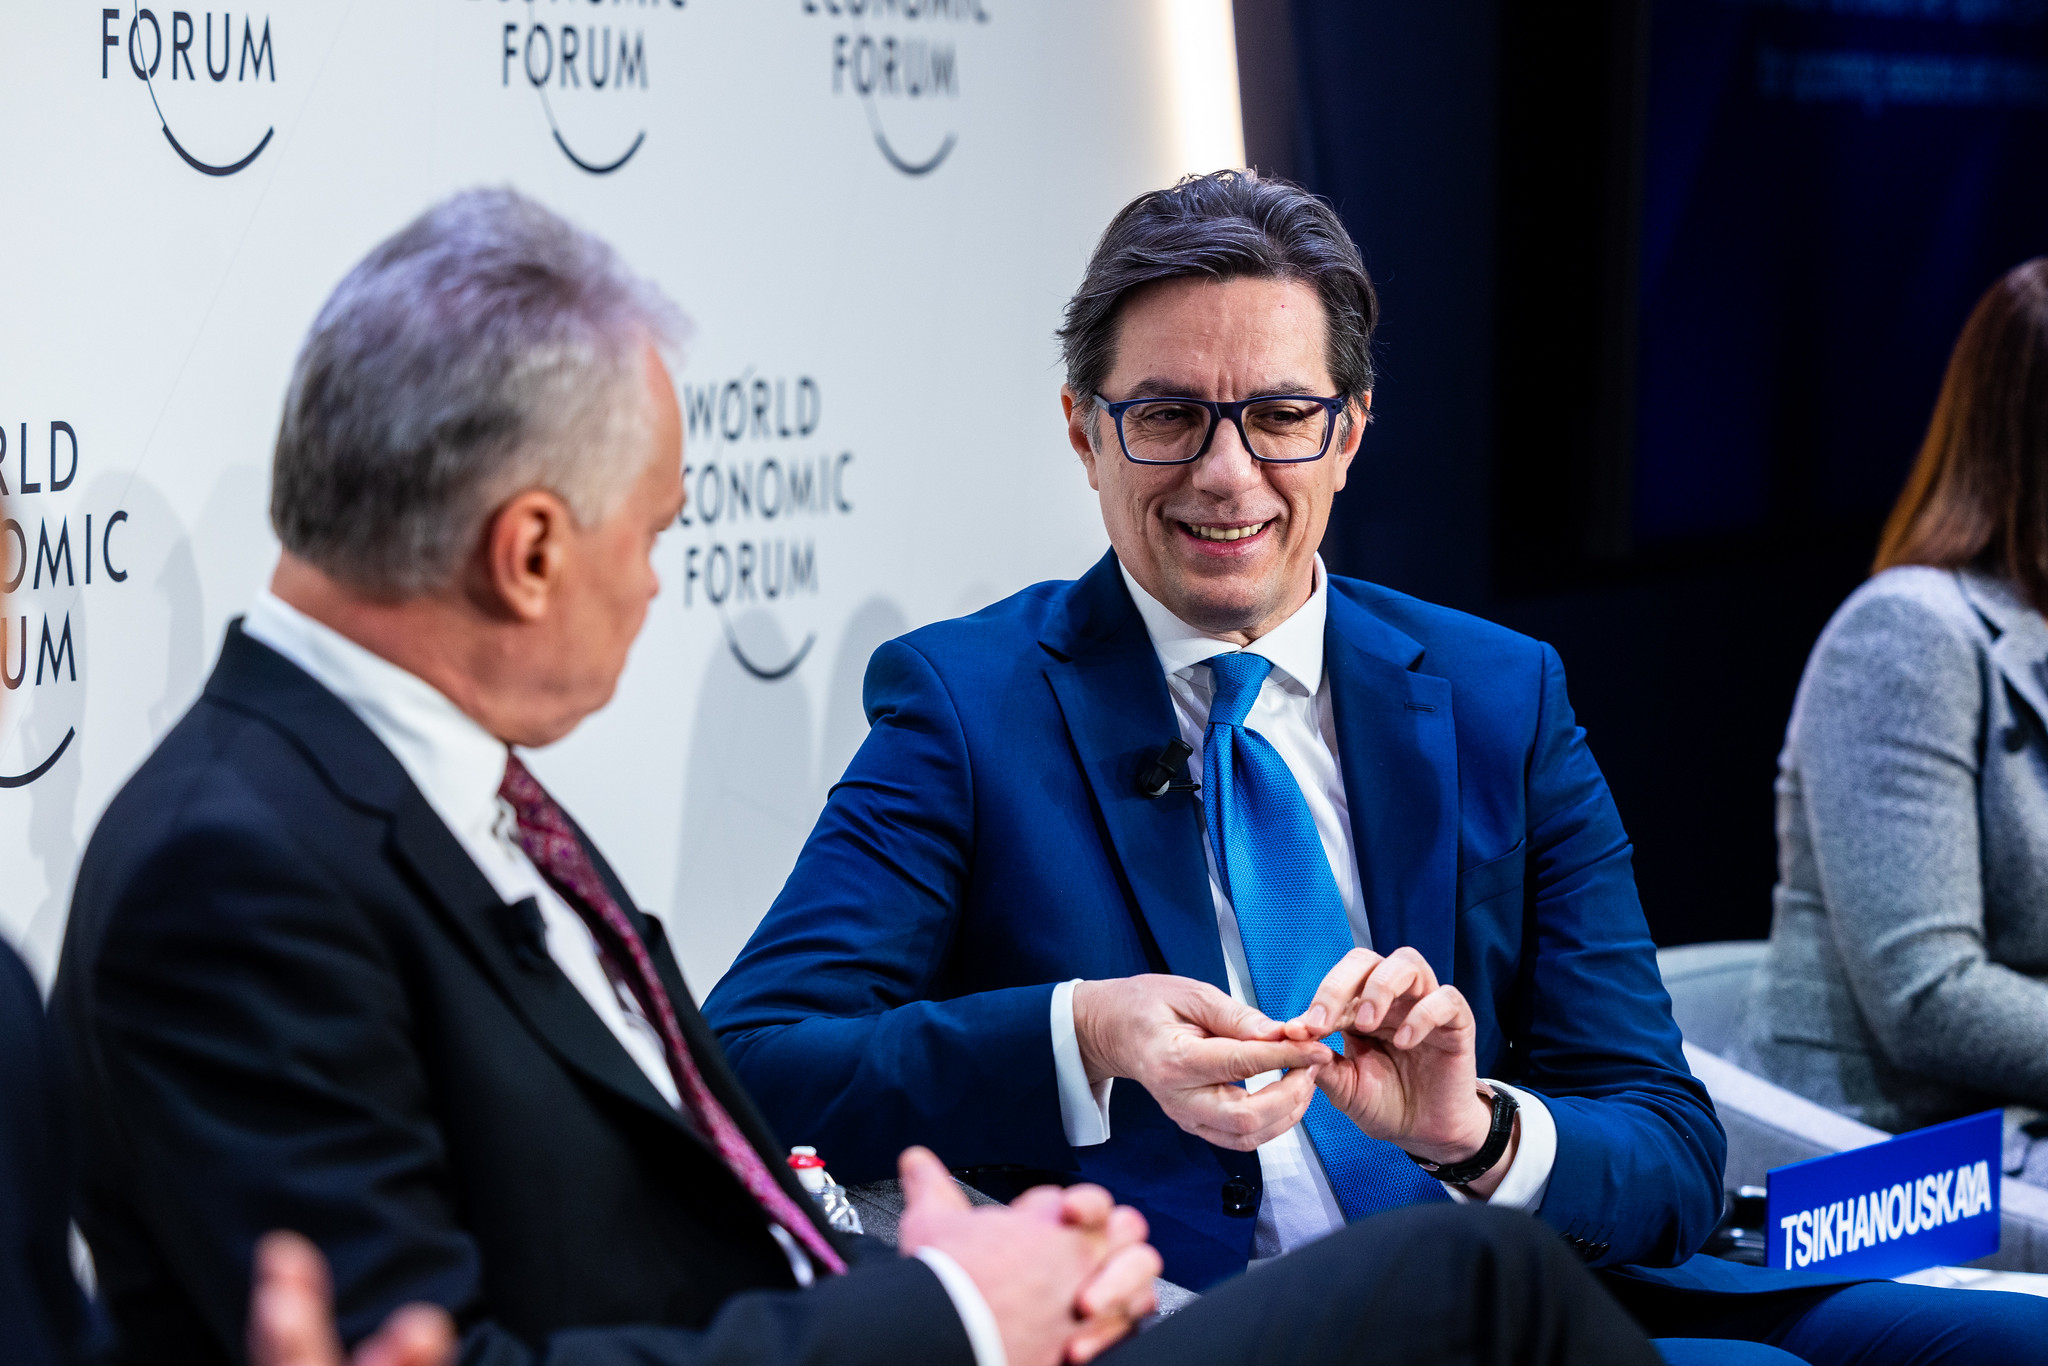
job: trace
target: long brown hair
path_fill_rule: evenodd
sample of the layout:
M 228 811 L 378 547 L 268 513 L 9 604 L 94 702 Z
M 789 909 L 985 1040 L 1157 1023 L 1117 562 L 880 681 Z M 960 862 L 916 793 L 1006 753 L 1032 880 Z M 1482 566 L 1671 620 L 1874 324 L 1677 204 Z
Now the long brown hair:
M 1904 565 L 1979 569 L 2011 580 L 2038 611 L 2048 612 L 2048 256 L 2014 267 L 1982 296 L 1963 327 L 1948 365 L 1930 426 L 1907 483 L 1884 528 L 1873 572 Z

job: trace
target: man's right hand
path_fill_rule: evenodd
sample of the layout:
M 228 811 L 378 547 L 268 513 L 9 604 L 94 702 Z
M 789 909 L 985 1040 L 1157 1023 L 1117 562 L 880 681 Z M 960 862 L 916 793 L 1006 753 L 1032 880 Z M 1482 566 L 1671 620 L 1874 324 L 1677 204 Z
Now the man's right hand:
M 1085 1363 L 1126 1334 L 1157 1306 L 1152 1283 L 1163 1263 L 1147 1242 L 1144 1218 L 1094 1185 L 1034 1188 L 1007 1207 L 973 1207 L 932 1152 L 913 1146 L 898 1158 L 905 1208 L 899 1227 L 899 1250 L 906 1256 L 928 1247 L 946 1253 L 974 1280 L 996 1321 L 1010 1366 L 1056 1366 L 1060 1362 Z
M 1078 983 L 1073 995 L 1074 1029 L 1090 1084 L 1112 1076 L 1136 1079 L 1181 1128 L 1219 1146 L 1247 1152 L 1288 1130 L 1301 1119 L 1314 1095 L 1316 1069 L 1335 1057 L 1320 1041 L 1287 1039 L 1283 1026 L 1204 982 L 1170 975 L 1154 974 Z M 1253 1093 L 1238 1083 L 1276 1069 L 1292 1069 L 1287 1076 Z

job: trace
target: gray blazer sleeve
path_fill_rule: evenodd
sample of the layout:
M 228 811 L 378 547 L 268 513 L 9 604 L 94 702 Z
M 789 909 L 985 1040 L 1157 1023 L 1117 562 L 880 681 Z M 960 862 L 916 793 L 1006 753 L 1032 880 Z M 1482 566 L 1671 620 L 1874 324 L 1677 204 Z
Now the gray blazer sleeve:
M 1816 862 L 1835 945 L 1860 1012 L 1894 1065 L 1955 1085 L 2048 1106 L 2048 986 L 1987 958 L 1979 812 L 1988 662 L 1982 647 L 1928 604 L 1899 596 L 1872 595 L 1839 617 L 1822 640 L 1806 681 L 1795 733 Z

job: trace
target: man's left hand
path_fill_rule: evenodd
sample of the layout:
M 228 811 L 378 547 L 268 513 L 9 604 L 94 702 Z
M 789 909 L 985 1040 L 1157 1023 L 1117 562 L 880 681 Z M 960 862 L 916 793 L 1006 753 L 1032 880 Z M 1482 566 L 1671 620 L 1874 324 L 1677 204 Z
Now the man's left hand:
M 1328 972 L 1308 1010 L 1286 1025 L 1290 1038 L 1305 1039 L 1341 1033 L 1343 1054 L 1320 1068 L 1315 1080 L 1334 1105 L 1368 1133 L 1435 1164 L 1467 1162 L 1483 1147 L 1491 1127 L 1491 1107 L 1478 1086 L 1475 1053 L 1476 1026 L 1469 1003 L 1454 986 L 1439 984 L 1428 962 L 1414 948 L 1404 947 L 1385 957 L 1366 949 L 1353 949 Z M 1467 1188 L 1477 1197 L 1491 1195 L 1513 1159 L 1515 1140 L 1498 1163 Z

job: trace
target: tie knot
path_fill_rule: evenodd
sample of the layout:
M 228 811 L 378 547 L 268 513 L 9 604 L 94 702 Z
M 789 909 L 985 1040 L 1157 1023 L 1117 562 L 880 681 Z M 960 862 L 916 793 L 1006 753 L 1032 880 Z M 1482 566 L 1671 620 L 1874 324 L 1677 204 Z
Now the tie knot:
M 1211 670 L 1213 691 L 1208 720 L 1209 725 L 1241 726 L 1255 701 L 1261 686 L 1273 667 L 1271 661 L 1260 655 L 1244 652 L 1218 654 L 1207 661 Z
M 546 825 L 545 816 L 553 805 L 552 800 L 526 767 L 516 756 L 508 752 L 505 772 L 498 794 L 512 809 L 521 827 L 532 828 Z

